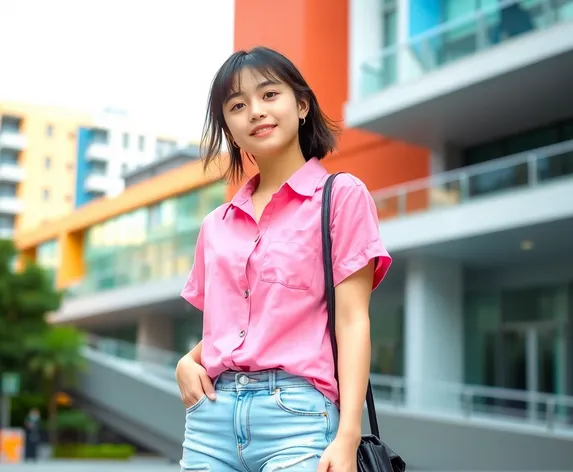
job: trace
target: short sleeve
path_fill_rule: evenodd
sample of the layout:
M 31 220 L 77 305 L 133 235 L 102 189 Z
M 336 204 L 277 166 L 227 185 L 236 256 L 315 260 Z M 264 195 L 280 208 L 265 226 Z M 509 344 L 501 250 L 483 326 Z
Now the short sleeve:
M 376 260 L 373 284 L 373 290 L 380 284 L 387 272 L 392 261 L 380 237 L 378 214 L 373 198 L 364 184 L 354 176 L 347 174 L 341 174 L 335 180 L 333 186 L 331 209 L 331 229 L 334 282 L 335 286 L 357 271 L 363 268 L 372 260 Z
M 196 242 L 194 259 L 191 271 L 181 293 L 181 297 L 185 299 L 189 303 L 202 311 L 204 310 L 205 269 L 204 246 L 204 225 L 202 225 Z

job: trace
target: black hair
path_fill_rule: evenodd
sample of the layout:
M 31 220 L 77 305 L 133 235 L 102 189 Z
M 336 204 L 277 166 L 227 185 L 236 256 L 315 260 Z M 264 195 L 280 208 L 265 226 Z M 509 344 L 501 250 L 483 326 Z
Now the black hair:
M 223 106 L 229 96 L 236 91 L 234 89 L 238 75 L 244 68 L 255 70 L 271 81 L 279 80 L 291 87 L 298 102 L 304 100 L 308 102 L 308 112 L 303 126 L 299 127 L 299 144 L 306 161 L 314 157 L 321 159 L 336 149 L 336 139 L 339 129 L 336 124 L 323 113 L 318 104 L 317 98 L 295 65 L 287 58 L 278 52 L 266 47 L 257 47 L 248 51 L 239 51 L 232 54 L 219 69 L 212 83 L 201 142 L 201 154 L 205 170 L 219 155 L 224 136 L 230 153 L 230 163 L 225 175 L 228 180 L 236 182 L 244 176 L 244 170 L 241 149 L 234 145 L 223 115 Z M 249 159 L 254 158 L 246 153 Z

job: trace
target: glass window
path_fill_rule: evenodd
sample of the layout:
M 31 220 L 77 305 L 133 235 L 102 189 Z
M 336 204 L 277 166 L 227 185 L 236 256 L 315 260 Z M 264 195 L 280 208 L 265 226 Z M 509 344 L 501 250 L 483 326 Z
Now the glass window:
M 60 256 L 59 245 L 56 240 L 50 240 L 38 246 L 37 253 L 37 261 L 39 265 L 45 269 L 52 283 L 54 283 L 57 269 L 60 263 Z
M 17 117 L 6 115 L 2 117 L 0 128 L 2 132 L 13 133 L 19 133 L 22 120 Z
M 532 150 L 566 141 L 573 139 L 573 120 L 566 121 L 547 126 L 526 131 L 517 135 L 509 136 L 490 142 L 466 149 L 464 152 L 464 165 L 470 165 L 515 154 Z
M 191 267 L 195 244 L 200 226 L 205 215 L 224 202 L 226 186 L 222 181 L 193 192 L 163 201 L 146 208 L 141 208 L 98 224 L 89 229 L 85 238 L 85 253 L 87 269 L 85 288 L 91 290 L 98 290 L 125 285 L 141 283 L 150 280 L 157 280 L 187 273 Z
M 144 151 L 145 147 L 145 137 L 143 136 L 139 136 L 138 141 L 138 147 L 139 151 Z
M 124 149 L 128 149 L 129 147 L 129 139 L 130 137 L 128 133 L 124 133 L 123 136 L 123 147 Z
M 46 136 L 48 137 L 52 137 L 53 135 L 53 125 L 49 124 L 46 127 Z
M 0 182 L 0 196 L 7 197 L 15 197 L 16 195 L 16 184 L 6 182 L 2 182 L 1 184 Z
M 0 149 L 0 164 L 10 166 L 17 166 L 18 164 L 18 152 L 14 150 L 6 149 Z
M 103 144 L 108 144 L 108 131 L 103 129 L 94 129 L 93 132 L 93 141 L 94 143 Z
M 93 175 L 106 175 L 107 173 L 107 162 L 101 161 L 92 161 L 90 164 L 90 169 L 89 173 Z
M 0 229 L 13 229 L 15 220 L 13 215 L 9 215 L 3 214 L 1 215 L 0 216 Z
M 444 21 L 447 22 L 461 18 L 471 16 L 478 8 L 479 0 L 448 0 L 444 2 Z
M 184 318 L 178 318 L 174 320 L 173 327 L 173 334 L 174 348 L 177 352 L 186 353 L 194 347 L 202 338 L 202 323 L 203 319 L 198 312 L 196 316 L 188 316 Z
M 44 162 L 44 168 L 47 170 L 51 169 L 51 167 L 52 161 L 50 157 L 45 157 Z
M 466 295 L 464 316 L 465 382 L 469 384 L 495 386 L 496 382 L 495 370 L 496 356 L 496 345 L 501 324 L 501 297 L 497 294 L 489 294 L 471 293 Z

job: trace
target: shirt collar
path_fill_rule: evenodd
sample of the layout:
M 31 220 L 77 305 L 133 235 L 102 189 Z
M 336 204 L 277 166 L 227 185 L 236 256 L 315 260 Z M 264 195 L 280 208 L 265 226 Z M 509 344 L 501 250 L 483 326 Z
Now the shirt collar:
M 286 181 L 286 184 L 299 195 L 308 197 L 314 195 L 320 181 L 328 173 L 317 158 L 311 158 Z M 222 218 L 224 219 L 230 207 L 240 207 L 246 203 L 251 197 L 257 186 L 261 175 L 257 174 L 246 182 L 239 190 L 233 198 L 224 213 Z

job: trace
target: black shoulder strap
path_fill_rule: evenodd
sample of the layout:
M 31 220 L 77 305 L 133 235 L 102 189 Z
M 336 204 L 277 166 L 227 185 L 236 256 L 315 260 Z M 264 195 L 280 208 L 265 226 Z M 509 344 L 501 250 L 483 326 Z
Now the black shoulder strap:
M 332 244 L 330 228 L 331 204 L 332 185 L 334 180 L 338 174 L 333 174 L 328 177 L 323 189 L 322 202 L 321 225 L 322 240 L 324 269 L 325 291 L 327 306 L 329 331 L 332 345 L 334 365 L 335 378 L 338 383 L 338 352 L 335 327 L 335 293 L 333 277 L 332 248 Z M 366 398 L 367 408 L 371 433 L 378 438 L 380 437 L 371 383 L 369 380 L 367 389 Z

